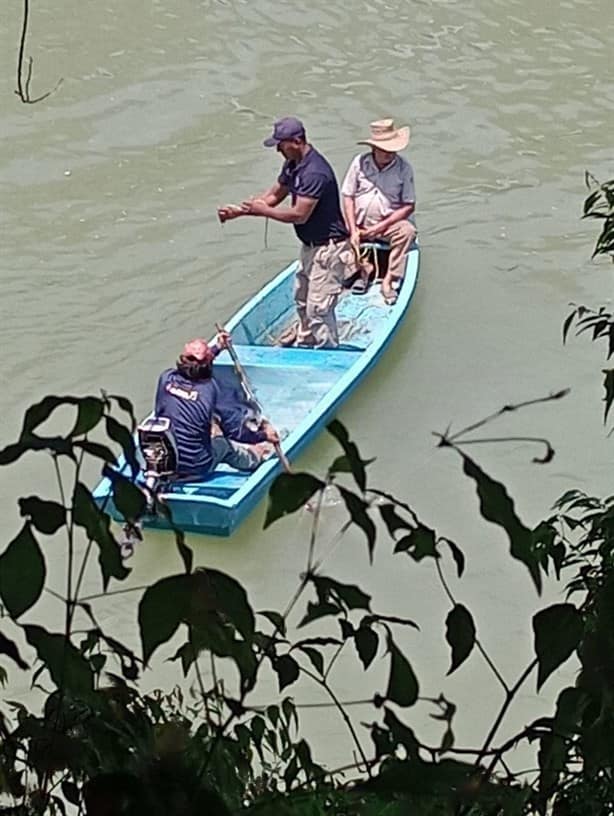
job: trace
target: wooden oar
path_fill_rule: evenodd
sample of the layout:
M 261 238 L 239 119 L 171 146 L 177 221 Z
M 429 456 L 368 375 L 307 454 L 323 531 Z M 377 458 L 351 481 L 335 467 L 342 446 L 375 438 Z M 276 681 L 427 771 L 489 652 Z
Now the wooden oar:
M 246 397 L 258 410 L 263 417 L 265 416 L 263 409 L 253 390 L 252 386 L 235 350 L 231 339 L 229 338 L 227 348 L 230 355 L 238 377 Z M 287 473 L 291 473 L 292 471 L 289 461 L 286 456 L 281 447 L 281 443 L 277 441 L 274 445 L 275 452 L 283 468 Z M 216 323 L 216 328 L 219 333 L 224 331 L 220 325 Z

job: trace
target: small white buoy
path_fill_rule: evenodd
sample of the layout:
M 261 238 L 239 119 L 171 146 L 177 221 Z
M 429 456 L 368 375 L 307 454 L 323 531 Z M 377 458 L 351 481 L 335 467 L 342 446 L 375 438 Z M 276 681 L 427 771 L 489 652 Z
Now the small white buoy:
M 70 170 L 65 170 L 64 172 L 64 176 L 71 176 L 72 171 Z

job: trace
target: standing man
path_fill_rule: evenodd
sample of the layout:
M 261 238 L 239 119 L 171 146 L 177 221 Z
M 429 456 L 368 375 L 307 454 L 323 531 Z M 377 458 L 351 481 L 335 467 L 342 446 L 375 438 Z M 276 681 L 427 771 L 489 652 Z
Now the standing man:
M 338 185 L 331 165 L 307 140 L 303 122 L 293 117 L 286 117 L 275 122 L 272 136 L 264 141 L 265 147 L 275 147 L 285 160 L 277 180 L 269 190 L 260 196 L 244 202 L 239 206 L 231 205 L 218 208 L 218 216 L 222 222 L 245 215 L 267 217 L 280 222 L 293 224 L 301 244 L 300 263 L 296 278 L 294 294 L 299 320 L 296 345 L 323 348 L 335 348 L 339 344 L 335 310 L 345 275 L 345 267 L 353 261 L 348 234 L 341 211 Z M 290 194 L 291 206 L 283 208 L 278 206 Z
M 390 245 L 388 268 L 381 285 L 382 295 L 390 306 L 396 301 L 398 287 L 404 275 L 407 254 L 417 232 L 413 220 L 415 197 L 413 167 L 397 153 L 409 145 L 410 127 L 395 129 L 393 119 L 387 119 L 370 123 L 371 136 L 359 142 L 371 146 L 371 151 L 356 156 L 351 163 L 342 185 L 343 208 L 352 243 L 357 248 L 361 240 L 385 239 Z

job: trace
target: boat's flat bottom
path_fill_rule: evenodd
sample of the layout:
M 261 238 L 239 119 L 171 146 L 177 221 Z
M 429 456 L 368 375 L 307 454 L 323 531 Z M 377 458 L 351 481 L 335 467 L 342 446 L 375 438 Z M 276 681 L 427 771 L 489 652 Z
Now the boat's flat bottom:
M 358 354 L 368 347 L 374 335 L 390 316 L 391 308 L 384 301 L 378 284 L 373 284 L 365 294 L 357 295 L 346 289 L 340 298 L 336 311 L 340 343 L 340 349 L 313 349 L 275 346 L 271 345 L 234 346 L 259 401 L 271 422 L 283 438 L 291 432 L 330 390 L 333 385 L 355 361 Z M 225 499 L 242 486 L 250 474 L 238 471 L 222 463 L 214 472 L 200 482 L 176 482 L 168 486 L 167 493 L 195 496 L 215 496 Z M 222 382 L 237 384 L 231 361 L 224 359 L 225 355 L 216 362 L 216 377 Z

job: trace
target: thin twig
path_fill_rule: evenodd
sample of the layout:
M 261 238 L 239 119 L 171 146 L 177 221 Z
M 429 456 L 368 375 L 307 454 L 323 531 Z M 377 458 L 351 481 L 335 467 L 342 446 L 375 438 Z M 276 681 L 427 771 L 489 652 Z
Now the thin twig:
M 80 598 L 78 603 L 84 603 L 90 601 L 117 595 L 125 594 L 137 591 L 149 589 L 149 585 L 140 585 L 124 589 L 111 591 L 102 593 L 98 593 Z
M 537 404 L 544 403 L 560 399 L 567 395 L 571 390 L 567 388 L 543 397 L 525 401 L 515 404 L 504 405 L 501 409 L 479 421 L 474 423 L 451 435 L 446 434 L 441 437 L 442 441 L 442 445 L 457 441 L 462 436 L 492 421 L 506 413 L 518 410 L 522 408 Z
M 350 718 L 342 703 L 339 701 L 334 692 L 325 679 L 319 677 L 314 673 L 307 669 L 300 667 L 300 671 L 308 676 L 324 689 L 330 697 L 332 701 L 344 720 L 364 765 L 364 767 L 369 776 L 371 776 L 371 770 L 369 761 L 366 756 Z
M 482 645 L 477 637 L 475 639 L 475 644 L 484 659 L 504 689 L 507 695 L 510 691 L 510 690 L 508 685 Z M 456 607 L 456 601 L 447 583 L 439 560 L 435 559 L 435 565 L 441 582 L 445 592 L 452 605 Z
M 493 724 L 476 761 L 478 766 L 488 750 L 507 711 L 518 691 L 524 682 L 538 664 L 536 657 L 527 667 L 520 676 L 516 683 L 507 693 L 503 704 Z
M 24 64 L 25 46 L 27 34 L 29 17 L 29 0 L 24 0 L 24 8 L 22 28 L 18 53 L 17 72 L 17 88 L 14 92 L 21 100 L 23 103 L 32 104 L 42 101 L 48 97 L 58 89 L 63 82 L 63 78 L 59 79 L 54 88 L 47 92 L 36 98 L 32 99 L 30 95 L 30 85 L 32 77 L 33 61 L 31 57 L 28 58 L 28 64 L 25 85 L 23 83 L 22 78 L 24 70 Z

